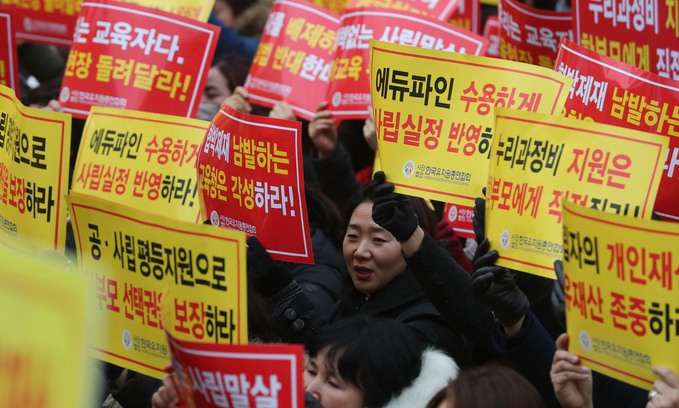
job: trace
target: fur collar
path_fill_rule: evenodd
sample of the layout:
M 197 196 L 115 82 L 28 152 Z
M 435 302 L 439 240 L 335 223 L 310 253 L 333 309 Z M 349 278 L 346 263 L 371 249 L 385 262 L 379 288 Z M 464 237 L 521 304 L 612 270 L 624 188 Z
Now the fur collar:
M 444 353 L 440 351 L 432 349 L 428 349 L 423 352 L 422 359 L 422 367 L 419 375 L 409 387 L 405 389 L 397 396 L 384 406 L 384 408 L 411 408 L 424 407 L 438 391 L 446 387 L 449 382 L 457 377 L 459 372 L 459 368 L 455 361 Z

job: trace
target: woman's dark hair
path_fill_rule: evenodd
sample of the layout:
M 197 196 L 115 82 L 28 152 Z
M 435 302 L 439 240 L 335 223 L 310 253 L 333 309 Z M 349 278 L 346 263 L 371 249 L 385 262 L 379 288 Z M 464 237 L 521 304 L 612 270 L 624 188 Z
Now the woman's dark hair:
M 308 217 L 310 225 L 319 229 L 328 237 L 335 248 L 342 249 L 343 232 L 342 227 L 343 221 L 339 210 L 333 201 L 324 194 L 318 187 L 311 183 L 305 183 L 305 192 Z
M 329 370 L 335 371 L 346 381 L 354 385 L 363 392 L 363 405 L 369 407 L 379 407 L 384 405 L 410 385 L 421 372 L 423 346 L 414 333 L 408 326 L 398 320 L 362 316 L 342 320 L 324 327 L 312 338 L 308 348 L 309 353 L 313 357 L 327 347 L 326 360 L 316 364 L 326 364 Z
M 544 403 L 540 395 L 533 385 L 521 375 L 510 367 L 494 363 L 490 363 L 473 369 L 462 371 L 458 377 L 448 385 L 447 396 L 451 408 L 501 407 L 510 408 L 544 408 Z
M 227 81 L 228 88 L 232 93 L 236 87 L 244 84 L 250 69 L 250 60 L 242 56 L 235 54 L 228 54 L 213 62 L 213 67 L 217 68 Z

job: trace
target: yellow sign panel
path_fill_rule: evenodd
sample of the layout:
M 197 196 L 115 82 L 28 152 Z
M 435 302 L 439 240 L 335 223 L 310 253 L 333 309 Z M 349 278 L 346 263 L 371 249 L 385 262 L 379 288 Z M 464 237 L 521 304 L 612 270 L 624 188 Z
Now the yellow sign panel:
M 63 253 L 65 246 L 66 220 L 67 209 L 63 196 L 68 190 L 68 179 L 71 132 L 71 115 L 26 107 L 17 100 L 13 90 L 0 84 L 0 242 L 6 245 L 30 254 L 36 254 L 44 250 L 55 250 Z
M 487 181 L 491 139 L 494 134 L 494 107 L 507 107 L 519 110 L 557 115 L 561 112 L 571 86 L 572 79 L 545 68 L 503 60 L 398 45 L 372 40 L 371 45 L 371 90 L 380 159 L 388 180 L 394 184 L 399 192 L 466 206 L 473 207 L 475 198 L 480 196 Z
M 0 270 L 0 320 L 3 330 L 0 340 L 0 407 L 43 407 L 47 408 L 68 407 L 82 408 L 92 406 L 92 391 L 96 388 L 86 352 L 88 345 L 88 333 L 96 332 L 98 328 L 88 316 L 89 305 L 85 279 L 81 276 L 59 270 L 5 247 L 0 247 L 0 257 L 3 261 Z
M 565 202 L 563 217 L 564 260 L 566 312 L 571 351 L 580 356 L 583 364 L 607 375 L 645 389 L 651 389 L 655 378 L 650 367 L 657 365 L 665 366 L 679 373 L 679 298 L 676 294 L 679 289 L 679 224 L 635 219 L 584 208 L 570 202 Z
M 98 304 L 95 308 L 98 318 L 109 322 L 108 332 L 93 348 L 95 357 L 158 378 L 164 375 L 163 369 L 170 357 L 163 326 L 171 326 L 178 338 L 194 341 L 239 344 L 247 342 L 247 316 L 245 256 L 245 236 L 242 232 L 204 225 L 181 222 L 86 196 L 70 195 L 69 202 L 76 240 L 79 265 L 91 279 L 91 289 Z M 170 321 L 161 320 L 160 305 L 162 295 L 168 286 L 172 286 L 173 298 Z
M 200 217 L 196 164 L 201 145 L 210 122 L 190 118 L 102 107 L 92 107 L 84 129 L 72 183 L 72 191 L 137 208 L 146 208 L 156 214 L 189 222 L 197 222 Z
M 659 184 L 668 144 L 667 137 L 613 126 L 499 108 L 496 112 L 496 131 L 493 140 L 486 196 L 486 234 L 492 244 L 500 253 L 498 264 L 526 272 L 553 277 L 553 261 L 561 259 L 562 249 L 561 222 L 562 214 L 561 201 L 570 200 L 584 206 L 634 217 L 650 218 Z

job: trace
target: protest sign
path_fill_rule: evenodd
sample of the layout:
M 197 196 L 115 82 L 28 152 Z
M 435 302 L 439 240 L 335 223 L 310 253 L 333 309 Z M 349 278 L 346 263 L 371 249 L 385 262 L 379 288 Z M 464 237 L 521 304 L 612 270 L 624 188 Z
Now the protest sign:
M 75 236 L 79 267 L 90 279 L 90 290 L 98 304 L 93 310 L 99 320 L 108 322 L 107 333 L 93 345 L 92 355 L 96 358 L 158 378 L 162 377 L 170 356 L 163 327 L 170 326 L 182 339 L 216 343 L 242 343 L 247 341 L 247 318 L 245 256 L 245 235 L 239 232 L 170 219 L 147 212 L 86 196 L 72 194 L 68 197 Z M 168 286 L 172 287 L 171 321 L 161 320 L 160 302 Z
M 448 22 L 456 26 L 477 34 L 481 34 L 481 7 L 482 1 L 472 0 L 460 0 L 457 7 L 453 12 Z M 493 6 L 497 6 L 497 0 L 492 0 L 496 2 Z
M 574 79 L 573 85 L 564 109 L 564 114 L 569 117 L 609 124 L 667 136 L 670 141 L 654 211 L 664 220 L 679 221 L 679 208 L 676 204 L 679 199 L 679 176 L 674 174 L 679 162 L 679 82 L 650 73 L 596 53 L 569 41 L 564 40 L 559 53 L 555 70 Z
M 443 1 L 435 0 L 353 0 L 347 8 L 352 9 L 364 7 L 383 8 L 410 14 L 423 15 L 427 15 L 441 21 L 448 21 L 457 9 L 462 0 Z
M 493 137 L 493 110 L 497 105 L 526 111 L 557 114 L 561 111 L 572 80 L 545 68 L 492 58 L 473 56 L 395 45 L 374 41 L 372 46 L 371 89 L 380 160 L 388 179 L 400 192 L 473 208 L 475 198 L 481 196 L 483 187 L 487 185 L 491 138 Z
M 331 83 L 328 92 L 328 99 L 330 103 L 328 107 L 335 117 L 347 119 L 364 119 L 368 117 L 368 110 L 371 106 L 370 84 L 371 80 L 370 67 L 370 40 L 374 39 L 391 43 L 427 49 L 449 51 L 462 54 L 483 55 L 488 45 L 488 40 L 480 36 L 423 15 L 419 16 L 405 14 L 397 11 L 375 8 L 361 8 L 363 9 L 347 10 L 341 17 L 341 27 L 338 32 L 337 44 L 337 52 L 331 76 Z
M 496 109 L 496 131 L 493 137 L 486 200 L 486 234 L 491 244 L 500 254 L 497 264 L 515 269 L 553 278 L 553 263 L 562 255 L 562 202 L 569 199 L 579 205 L 633 217 L 650 218 L 662 172 L 662 166 L 667 147 L 667 137 L 608 125 L 505 109 Z
M 12 10 L 0 7 L 0 33 L 4 33 L 0 38 L 4 38 L 0 44 L 0 84 L 12 89 L 19 100 L 21 98 L 20 91 L 20 81 L 18 68 L 17 49 L 17 45 L 13 28 L 13 23 Z
M 501 25 L 500 40 L 500 57 L 504 59 L 542 66 L 553 69 L 561 38 L 573 39 L 572 26 L 572 16 L 570 12 L 560 12 L 549 10 L 539 10 L 515 0 L 500 0 L 499 5 L 499 13 Z
M 483 36 L 489 39 L 489 46 L 486 55 L 492 57 L 500 57 L 500 31 L 501 29 L 499 19 L 495 16 L 489 16 L 486 21 L 484 28 Z
M 70 46 L 77 15 L 80 9 L 81 0 L 63 0 L 59 1 L 41 0 L 26 1 L 22 0 L 2 0 L 2 6 L 12 9 L 17 22 L 14 27 L 17 40 L 33 42 L 64 47 Z
M 677 61 L 679 54 L 677 43 L 679 39 L 679 9 L 675 1 L 649 0 L 640 3 L 612 2 L 601 0 L 573 0 L 572 4 L 574 41 L 586 48 L 633 66 L 669 78 L 679 79 L 679 65 Z
M 197 175 L 195 169 L 200 146 L 210 122 L 181 117 L 101 107 L 93 107 L 85 125 L 73 177 L 72 191 L 137 208 L 152 208 L 155 214 L 188 222 L 198 222 L 200 218 Z
M 173 14 L 197 20 L 203 22 L 207 22 L 216 0 L 121 0 L 127 3 L 135 4 L 149 8 L 163 10 Z
M 444 208 L 444 220 L 455 230 L 455 234 L 459 237 L 466 238 L 475 238 L 475 233 L 473 227 L 473 220 L 474 212 L 473 207 L 459 205 L 447 203 Z
M 180 380 L 188 384 L 189 400 L 187 405 L 206 408 L 246 406 L 251 407 L 283 407 L 304 408 L 303 374 L 304 350 L 303 345 L 264 344 L 242 345 L 212 345 L 178 340 L 168 333 L 168 341 L 172 354 L 173 365 Z
M 65 245 L 66 223 L 66 205 L 62 197 L 68 190 L 68 169 L 71 133 L 71 117 L 66 114 L 24 107 L 17 99 L 11 89 L 0 85 L 0 206 L 0 228 L 2 232 L 0 242 L 33 255 L 47 249 L 63 252 Z
M 276 259 L 300 263 L 314 263 L 306 206 L 301 148 L 301 122 L 244 114 L 224 104 L 211 123 L 200 150 L 198 172 L 203 218 L 211 221 L 212 225 L 240 230 L 257 237 L 270 254 Z
M 47 263 L 0 245 L 0 282 L 0 320 L 4 328 L 0 341 L 0 404 L 5 407 L 44 407 L 55 408 L 64 406 L 82 408 L 93 406 L 96 375 L 85 350 L 89 347 L 92 334 L 101 329 L 89 312 L 91 305 L 84 277 L 54 266 L 54 262 Z
M 582 364 L 609 376 L 645 389 L 651 389 L 656 376 L 651 371 L 651 366 L 662 365 L 679 373 L 679 301 L 676 293 L 679 286 L 679 266 L 676 255 L 679 242 L 679 228 L 677 224 L 635 219 L 581 207 L 569 201 L 564 201 L 563 226 L 566 322 L 570 339 L 570 351 L 580 356 Z
M 82 2 L 76 26 L 59 97 L 63 110 L 84 119 L 92 106 L 104 106 L 124 109 L 145 111 L 189 117 L 195 117 L 216 44 L 219 29 L 215 26 L 165 12 L 129 4 L 104 0 Z
M 325 99 L 334 55 L 334 44 L 340 19 L 335 14 L 302 0 L 276 0 L 269 16 L 245 85 L 251 100 L 263 106 L 271 107 L 278 101 L 286 101 L 296 115 L 311 121 L 319 103 Z

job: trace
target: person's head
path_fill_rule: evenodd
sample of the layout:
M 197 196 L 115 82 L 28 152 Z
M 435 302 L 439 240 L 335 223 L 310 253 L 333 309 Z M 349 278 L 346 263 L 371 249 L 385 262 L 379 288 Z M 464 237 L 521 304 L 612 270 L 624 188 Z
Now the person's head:
M 445 392 L 445 398 L 441 398 L 441 394 L 434 397 L 427 406 L 434 408 L 481 408 L 490 407 L 523 408 L 544 408 L 544 402 L 535 387 L 526 379 L 514 370 L 506 366 L 497 364 L 487 364 L 482 366 L 461 372 L 457 378 L 449 384 Z
M 309 345 L 308 351 L 310 356 L 305 373 L 305 390 L 313 395 L 325 408 L 346 407 L 382 407 L 412 384 L 421 372 L 423 347 L 410 328 L 403 323 L 392 319 L 379 319 L 368 317 L 360 317 L 343 320 L 324 327 L 315 335 Z
M 401 245 L 390 232 L 378 225 L 372 218 L 372 211 L 374 196 L 374 184 L 370 181 L 353 200 L 348 207 L 346 218 L 348 222 L 343 243 L 343 253 L 346 265 L 354 285 L 359 292 L 369 294 L 381 289 L 406 270 L 406 263 L 401 252 Z M 422 199 L 410 197 L 411 201 L 421 227 L 426 231 L 430 231 L 429 222 L 429 216 L 431 212 Z
M 227 55 L 215 61 L 210 69 L 204 86 L 204 90 L 201 102 L 203 104 L 208 104 L 220 106 L 225 99 L 232 94 L 235 88 L 244 84 L 250 68 L 250 62 L 247 58 L 237 55 Z

